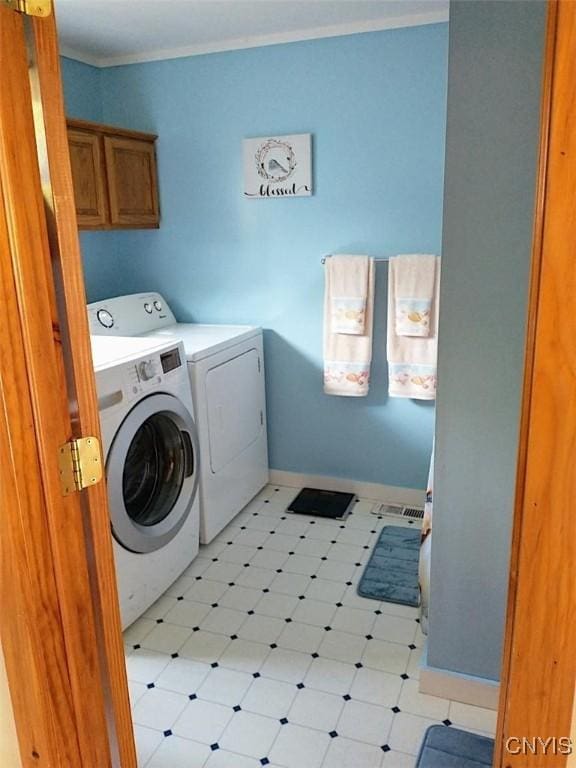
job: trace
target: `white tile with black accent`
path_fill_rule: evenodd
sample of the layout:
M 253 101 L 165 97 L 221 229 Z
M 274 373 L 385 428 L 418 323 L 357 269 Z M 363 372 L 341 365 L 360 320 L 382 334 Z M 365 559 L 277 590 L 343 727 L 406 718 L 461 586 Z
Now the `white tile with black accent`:
M 298 489 L 268 485 L 210 545 L 202 548 L 199 557 L 157 603 L 125 633 L 127 664 L 140 768 L 391 768 L 413 768 L 424 730 L 432 723 L 455 724 L 491 734 L 495 713 L 418 693 L 418 664 L 422 643 L 417 609 L 361 598 L 355 593 L 358 581 L 383 525 L 391 523 L 370 513 L 377 503 L 362 498 L 345 522 L 290 515 L 285 511 Z

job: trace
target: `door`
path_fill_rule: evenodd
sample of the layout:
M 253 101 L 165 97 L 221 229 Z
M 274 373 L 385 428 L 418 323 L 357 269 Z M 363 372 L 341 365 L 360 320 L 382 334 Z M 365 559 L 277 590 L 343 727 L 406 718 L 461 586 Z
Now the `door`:
M 0 634 L 23 768 L 135 768 L 136 761 L 126 680 L 105 485 L 101 483 L 65 496 L 60 480 L 59 449 L 73 437 L 99 436 L 99 429 L 65 124 L 54 15 L 46 2 L 39 0 L 29 6 L 36 12 L 43 7 L 49 15 L 32 18 L 13 9 L 20 3 L 0 3 L 0 299 L 3 312 L 3 331 L 0 335 L 0 495 L 3 529 L 0 539 Z
M 69 128 L 68 135 L 77 218 L 79 226 L 85 228 L 102 227 L 107 221 L 107 197 L 100 137 L 94 134 Z
M 216 474 L 229 464 L 258 439 L 264 428 L 263 406 L 264 398 L 264 387 L 260 356 L 256 349 L 251 349 L 207 371 L 205 381 L 205 390 L 209 428 L 210 466 L 212 473 Z
M 144 227 L 159 227 L 159 212 L 156 182 L 156 169 L 155 148 L 153 142 L 123 137 L 104 136 L 104 148 L 109 190 L 111 224 Z
M 118 543 L 132 552 L 148 553 L 162 548 L 177 535 L 190 513 L 198 489 L 198 444 L 194 422 L 189 412 L 177 398 L 166 394 L 154 394 L 140 401 L 125 418 L 116 434 L 107 458 L 106 467 L 113 533 Z

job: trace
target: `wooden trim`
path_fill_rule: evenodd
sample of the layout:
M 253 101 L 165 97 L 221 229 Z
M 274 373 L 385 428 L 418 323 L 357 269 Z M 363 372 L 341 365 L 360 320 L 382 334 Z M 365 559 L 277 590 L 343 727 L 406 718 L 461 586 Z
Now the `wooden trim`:
M 130 230 L 136 230 L 159 229 L 160 227 L 159 222 L 151 223 L 142 223 L 125 224 L 104 224 L 99 226 L 86 224 L 78 224 L 78 231 L 107 231 Z
M 120 136 L 150 141 L 154 141 L 159 137 L 155 134 L 133 130 L 91 121 L 68 117 L 65 122 L 69 128 L 93 132 L 95 131 L 103 135 Z
M 54 17 L 34 20 L 35 59 L 38 71 L 38 94 L 41 98 L 41 108 L 36 111 L 43 116 L 43 125 L 38 129 L 45 132 L 50 185 L 43 184 L 51 222 L 54 277 L 60 308 L 60 320 L 69 385 L 74 395 L 72 399 L 76 406 L 73 416 L 75 435 L 100 435 L 99 415 L 89 336 L 83 269 L 76 223 L 75 206 L 61 80 L 60 61 Z M 111 744 L 122 768 L 136 768 L 137 763 L 126 674 L 125 659 L 109 520 L 108 501 L 105 483 L 100 483 L 84 492 L 84 509 L 87 521 L 86 531 L 93 570 L 92 582 L 103 668 L 103 682 L 110 712 L 109 728 Z
M 576 625 L 573 619 L 576 606 L 576 533 L 572 508 L 576 494 L 574 455 L 576 447 L 576 338 L 571 320 L 563 321 L 561 308 L 572 305 L 576 279 L 573 245 L 576 240 L 576 64 L 576 5 L 568 0 L 549 3 L 542 117 L 542 129 L 524 390 L 513 541 L 500 707 L 494 766 L 498 768 L 565 767 L 568 756 L 559 753 L 513 754 L 505 748 L 509 737 L 569 737 L 576 675 Z

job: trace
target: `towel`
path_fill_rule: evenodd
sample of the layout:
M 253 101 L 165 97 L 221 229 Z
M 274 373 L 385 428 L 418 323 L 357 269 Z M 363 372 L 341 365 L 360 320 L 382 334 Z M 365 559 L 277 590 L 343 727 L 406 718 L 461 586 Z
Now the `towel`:
M 330 273 L 331 291 L 330 301 L 332 333 L 359 335 L 365 335 L 366 319 L 366 306 L 368 291 L 369 258 L 365 256 L 357 256 L 340 255 L 327 258 L 327 269 Z
M 437 378 L 437 341 L 440 271 L 440 259 L 433 255 L 410 255 L 390 258 L 388 281 L 388 308 L 387 353 L 389 372 L 389 395 L 393 397 L 401 397 L 430 400 L 435 399 Z M 397 299 L 418 298 L 406 296 L 405 290 L 414 291 L 416 286 L 429 284 L 431 274 L 433 288 L 430 300 L 426 336 L 422 332 L 407 334 L 402 330 L 406 327 L 403 322 L 397 327 L 398 304 Z M 420 279 L 415 273 L 421 271 L 424 278 Z M 418 325 L 424 327 L 422 323 L 412 323 Z
M 326 259 L 325 272 L 324 330 L 324 392 L 331 395 L 350 396 L 364 396 L 368 395 L 372 352 L 372 342 L 374 287 L 375 277 L 373 260 L 366 257 L 334 257 Z M 338 274 L 341 269 L 349 269 L 350 259 L 357 259 L 366 264 L 367 273 L 366 296 L 364 310 L 363 334 L 359 335 L 356 328 L 354 332 L 338 332 L 334 329 L 343 327 L 339 321 L 335 322 L 332 300 L 334 296 L 333 288 L 335 279 L 337 287 L 346 284 Z M 355 263 L 350 266 L 355 274 L 360 271 Z
M 432 256 L 409 255 L 395 258 L 402 260 L 400 267 L 396 261 L 395 282 L 395 325 L 396 335 L 403 336 L 417 336 L 426 337 L 430 335 L 432 308 L 435 286 L 436 258 Z

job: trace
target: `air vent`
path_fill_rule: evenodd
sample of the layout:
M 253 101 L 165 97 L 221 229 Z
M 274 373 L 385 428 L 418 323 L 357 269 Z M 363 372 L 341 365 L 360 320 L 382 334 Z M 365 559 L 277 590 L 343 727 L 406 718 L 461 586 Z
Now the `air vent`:
M 383 503 L 374 508 L 372 513 L 379 516 L 392 516 L 413 519 L 423 519 L 424 511 L 422 508 L 410 507 Z
M 420 508 L 410 507 L 405 507 L 403 510 L 402 516 L 414 519 L 423 519 L 424 515 L 424 510 Z

